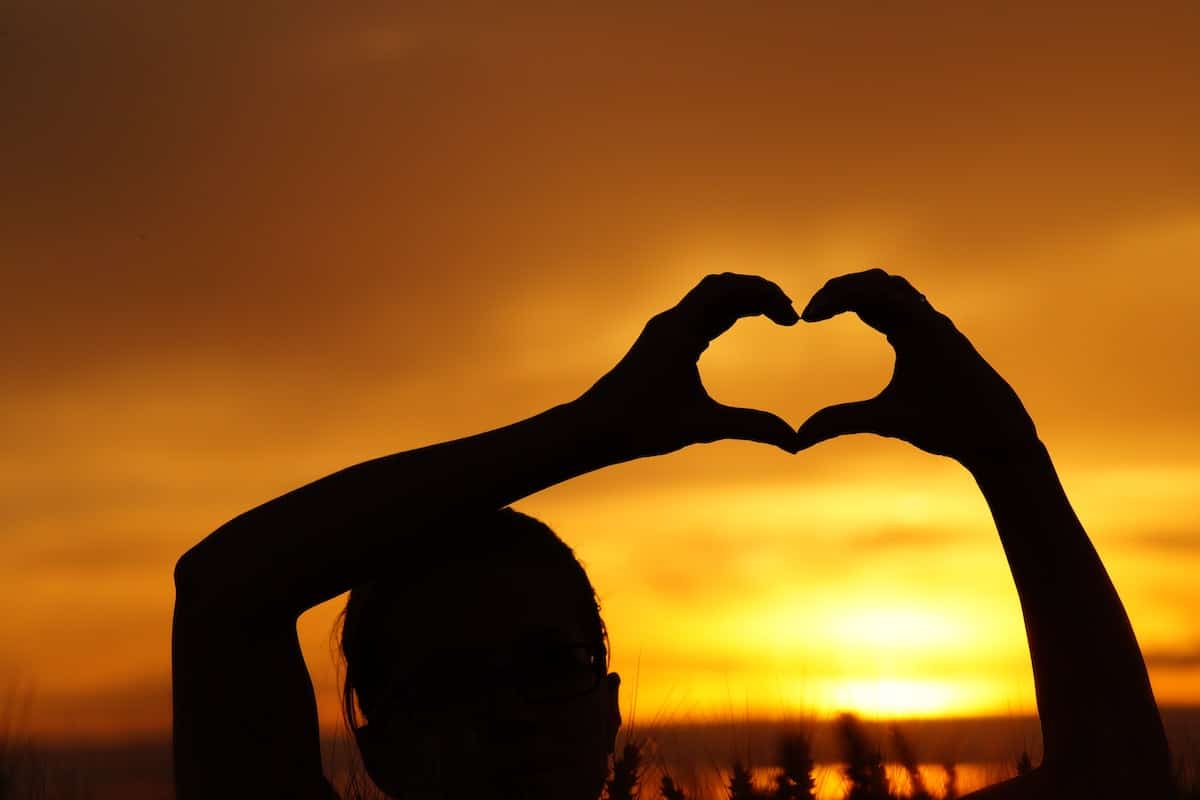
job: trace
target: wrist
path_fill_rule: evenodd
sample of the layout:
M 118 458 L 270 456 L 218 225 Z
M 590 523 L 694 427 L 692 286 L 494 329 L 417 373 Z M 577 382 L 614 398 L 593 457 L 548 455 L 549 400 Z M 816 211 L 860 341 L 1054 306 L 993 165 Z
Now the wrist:
M 991 502 L 1002 496 L 1027 496 L 1040 493 L 1039 487 L 1047 487 L 1058 484 L 1056 471 L 1046 447 L 1037 437 L 1027 440 L 1013 441 L 1007 446 L 977 453 L 971 459 L 961 461 L 971 474 L 987 499 Z
M 585 396 L 554 407 L 548 412 L 554 420 L 553 425 L 561 441 L 569 444 L 570 448 L 582 460 L 590 464 L 592 469 L 623 462 L 638 457 L 629 445 L 624 431 L 614 421 L 611 414 L 605 414 L 601 408 Z
M 1036 435 L 1007 438 L 999 442 L 976 448 L 957 459 L 976 478 L 986 478 L 996 474 L 1006 474 L 1015 471 L 1026 471 L 1049 463 L 1049 454 L 1041 440 Z

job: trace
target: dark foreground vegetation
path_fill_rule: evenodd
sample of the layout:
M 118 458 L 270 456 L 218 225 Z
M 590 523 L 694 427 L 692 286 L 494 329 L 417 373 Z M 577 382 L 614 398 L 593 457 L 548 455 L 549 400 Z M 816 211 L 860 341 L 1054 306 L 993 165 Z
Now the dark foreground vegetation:
M 720 790 L 715 794 L 689 786 L 661 762 L 653 785 L 647 785 L 647 753 L 658 750 L 653 736 L 630 737 L 617 757 L 614 773 L 606 789 L 605 800 L 815 800 L 821 795 L 811 734 L 799 729 L 777 735 L 769 779 L 755 781 L 756 770 L 737 756 L 731 759 L 726 767 L 713 766 L 721 775 Z M 838 755 L 839 786 L 845 800 L 955 800 L 959 797 L 958 766 L 953 759 L 940 760 L 941 780 L 936 787 L 927 784 L 928 771 L 920 768 L 932 760 L 922 759 L 900 725 L 887 725 L 881 737 L 852 714 L 842 714 L 833 724 Z M 1176 756 L 1176 778 L 1179 800 L 1200 800 L 1200 754 L 1189 735 L 1188 753 Z M 1028 750 L 1023 750 L 994 773 L 995 781 L 1029 772 L 1036 765 Z M 902 781 L 893 780 L 897 766 L 902 774 Z

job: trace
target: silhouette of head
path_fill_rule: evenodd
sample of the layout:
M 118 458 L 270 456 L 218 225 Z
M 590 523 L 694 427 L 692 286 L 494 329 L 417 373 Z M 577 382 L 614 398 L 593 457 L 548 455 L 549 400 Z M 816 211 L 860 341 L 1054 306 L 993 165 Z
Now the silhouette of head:
M 399 568 L 353 590 L 342 615 L 341 648 L 345 659 L 344 710 L 371 779 L 388 794 L 402 800 L 455 800 L 478 797 L 571 800 L 595 800 L 601 794 L 621 721 L 618 708 L 619 675 L 608 673 L 608 640 L 595 592 L 572 550 L 543 523 L 509 508 L 428 531 L 397 555 Z

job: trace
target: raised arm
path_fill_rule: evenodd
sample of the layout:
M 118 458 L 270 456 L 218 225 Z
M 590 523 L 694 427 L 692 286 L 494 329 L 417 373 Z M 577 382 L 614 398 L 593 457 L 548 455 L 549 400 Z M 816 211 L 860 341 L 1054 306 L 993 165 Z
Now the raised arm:
M 795 453 L 797 436 L 789 424 L 768 412 L 728 407 L 711 400 L 701 384 L 696 361 L 710 341 L 742 317 L 763 314 L 778 324 L 791 325 L 800 319 L 779 287 L 758 277 L 726 274 L 706 278 L 674 307 L 654 317 L 619 364 L 576 400 L 500 429 L 360 463 L 289 492 L 227 522 L 186 553 L 177 563 L 173 647 L 174 742 L 177 794 L 180 800 L 226 796 L 329 797 L 330 791 L 322 776 L 315 699 L 296 635 L 295 622 L 302 612 L 372 577 L 372 564 L 403 558 L 414 537 L 441 518 L 498 509 L 532 493 L 599 467 L 644 456 L 670 452 L 694 443 L 736 438 L 772 444 Z
M 833 279 L 812 298 L 801 318 L 813 323 L 850 310 L 887 337 L 897 353 L 892 381 L 873 399 L 829 407 L 816 413 L 798 430 L 802 448 L 841 434 L 869 433 L 902 439 L 926 451 L 956 459 L 972 473 L 990 507 L 1015 583 L 1025 621 L 1044 745 L 1044 762 L 1033 773 L 972 794 L 971 798 L 1142 798 L 1149 800 L 1171 797 L 1170 763 L 1165 736 L 1138 644 L 1116 591 L 1065 494 L 1049 456 L 1016 393 L 978 353 L 964 335 L 903 278 L 874 270 Z

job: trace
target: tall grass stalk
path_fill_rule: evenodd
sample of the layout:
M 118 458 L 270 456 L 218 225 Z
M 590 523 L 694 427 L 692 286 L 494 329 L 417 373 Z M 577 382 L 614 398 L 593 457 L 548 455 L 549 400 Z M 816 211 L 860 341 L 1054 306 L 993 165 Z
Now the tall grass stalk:
M 898 725 L 893 724 L 890 729 L 893 744 L 898 761 L 904 769 L 908 776 L 911 789 L 910 800 L 932 800 L 932 796 L 927 789 L 920 771 L 915 751 L 908 739 L 904 735 Z
M 946 776 L 945 783 L 945 787 L 943 791 L 943 800 L 958 800 L 959 795 L 958 788 L 958 776 L 956 764 L 952 760 L 948 760 L 942 764 Z
M 751 773 L 738 759 L 733 763 L 729 786 L 729 800 L 761 800 L 753 785 Z
M 813 773 L 815 767 L 811 752 L 811 743 L 808 737 L 800 733 L 786 733 L 780 736 L 777 749 L 780 772 L 776 777 L 772 800 L 815 800 L 815 779 Z
M 673 779 L 668 775 L 663 775 L 661 782 L 660 790 L 663 800 L 688 800 L 685 795 L 682 789 L 676 786 Z
M 849 787 L 845 800 L 891 800 L 891 794 L 880 748 L 870 740 L 858 719 L 852 714 L 846 713 L 838 716 L 837 727 L 844 748 L 845 774 Z
M 640 783 L 642 772 L 642 750 L 644 742 L 638 739 L 631 739 L 625 745 L 620 756 L 615 758 L 613 774 L 606 787 L 608 800 L 637 800 L 640 796 Z

